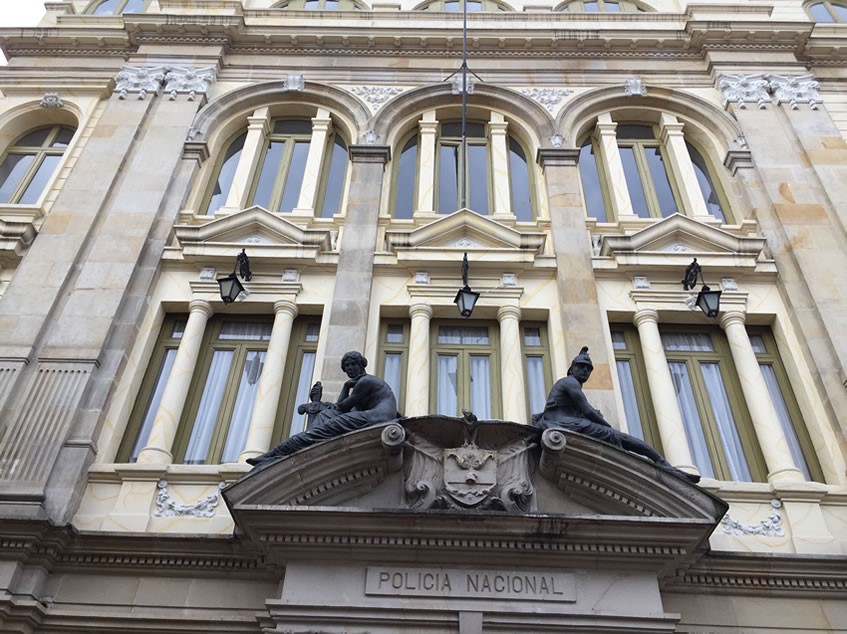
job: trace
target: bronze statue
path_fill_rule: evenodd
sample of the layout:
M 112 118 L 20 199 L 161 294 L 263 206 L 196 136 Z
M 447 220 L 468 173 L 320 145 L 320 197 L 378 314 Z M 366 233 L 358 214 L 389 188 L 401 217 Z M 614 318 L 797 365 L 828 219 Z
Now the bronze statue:
M 391 388 L 384 380 L 366 373 L 367 360 L 360 352 L 352 351 L 344 354 L 340 366 L 349 378 L 344 384 L 336 403 L 320 403 L 322 388 L 320 381 L 315 384 L 310 392 L 310 404 L 299 405 L 298 412 L 309 414 L 309 424 L 307 430 L 290 437 L 265 454 L 246 460 L 249 465 L 257 466 L 273 461 L 317 443 L 364 427 L 398 418 L 396 399 Z
M 587 347 L 583 347 L 580 352 L 573 360 L 566 377 L 558 380 L 550 391 L 544 412 L 533 416 L 533 425 L 543 430 L 552 427 L 558 427 L 592 437 L 645 457 L 654 462 L 661 469 L 695 483 L 700 480 L 700 476 L 688 473 L 674 467 L 654 449 L 645 442 L 635 437 L 615 429 L 607 422 L 600 412 L 590 405 L 582 390 L 582 386 L 588 379 L 594 367 L 589 356 Z

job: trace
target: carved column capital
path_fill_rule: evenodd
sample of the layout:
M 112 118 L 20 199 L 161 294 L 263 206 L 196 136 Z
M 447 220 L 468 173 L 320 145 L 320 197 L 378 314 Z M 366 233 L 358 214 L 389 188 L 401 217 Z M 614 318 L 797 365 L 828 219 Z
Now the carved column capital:
M 413 303 L 409 308 L 410 318 L 414 319 L 416 317 L 421 316 L 427 319 L 431 319 L 433 312 L 432 308 L 429 304 L 421 303 Z
M 746 109 L 746 103 L 756 103 L 759 109 L 764 109 L 769 100 L 768 87 L 768 82 L 762 74 L 743 75 L 739 74 L 721 74 L 718 79 L 718 87 L 722 95 L 722 104 L 725 108 L 728 103 L 735 102 L 739 103 L 739 108 Z
M 288 313 L 293 319 L 298 315 L 299 311 L 297 304 L 293 301 L 289 299 L 282 299 L 276 301 L 273 306 L 275 314 Z
M 506 305 L 499 308 L 497 314 L 498 322 L 502 322 L 508 319 L 520 320 L 521 315 L 521 310 L 519 306 L 513 305 Z
M 732 311 L 722 312 L 719 317 L 719 322 L 722 328 L 725 330 L 729 327 L 738 324 L 743 327 L 746 321 L 746 313 L 739 310 L 730 310 Z
M 189 313 L 203 313 L 207 318 L 212 316 L 214 312 L 212 305 L 207 300 L 201 299 L 194 299 L 189 304 Z
M 637 328 L 641 325 L 650 323 L 654 324 L 658 324 L 659 320 L 658 312 L 653 309 L 642 308 L 636 312 L 633 318 L 633 323 Z

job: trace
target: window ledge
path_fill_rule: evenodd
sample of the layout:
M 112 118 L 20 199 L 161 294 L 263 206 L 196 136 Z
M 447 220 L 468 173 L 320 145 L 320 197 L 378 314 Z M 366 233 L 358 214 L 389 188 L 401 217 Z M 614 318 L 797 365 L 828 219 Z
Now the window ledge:
M 130 463 L 99 463 L 90 466 L 88 479 L 89 483 L 112 483 L 128 481 L 156 481 L 163 479 L 175 483 L 182 483 L 203 484 L 235 481 L 244 475 L 252 469 L 250 465 L 239 463 L 232 463 L 209 465 L 197 465 L 175 464 L 165 465 Z

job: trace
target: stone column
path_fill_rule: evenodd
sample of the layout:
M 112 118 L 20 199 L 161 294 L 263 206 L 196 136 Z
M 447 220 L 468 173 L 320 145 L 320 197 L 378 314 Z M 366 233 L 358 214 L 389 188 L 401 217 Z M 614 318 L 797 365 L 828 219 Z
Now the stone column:
M 663 112 L 660 116 L 660 130 L 661 138 L 667 156 L 669 172 L 674 175 L 679 192 L 683 209 L 690 215 L 697 219 L 715 219 L 708 212 L 685 141 L 683 133 L 683 124 L 674 116 Z
M 269 449 L 282 389 L 284 371 L 294 319 L 298 313 L 297 304 L 291 299 L 285 298 L 274 303 L 275 318 L 266 354 L 244 448 L 237 461 L 244 462 L 248 459 L 260 455 Z
M 270 131 L 270 117 L 268 108 L 264 107 L 256 110 L 248 119 L 247 133 L 228 196 L 222 211 L 237 211 L 242 209 L 246 206 L 251 184 L 266 145 L 266 139 Z
M 166 385 L 151 430 L 147 445 L 141 451 L 138 458 L 138 463 L 156 464 L 169 464 L 173 459 L 172 446 L 184 408 L 190 385 L 197 363 L 206 325 L 213 312 L 211 305 L 206 300 L 195 300 L 190 303 L 188 320 Z
M 672 465 L 690 472 L 698 472 L 693 462 L 675 391 L 668 366 L 658 326 L 658 313 L 651 309 L 641 309 L 635 315 L 633 320 L 638 330 L 649 388 L 652 399 L 665 457 Z
M 491 147 L 491 164 L 493 188 L 493 202 L 492 217 L 496 220 L 515 220 L 511 204 L 509 169 L 509 159 L 507 129 L 508 125 L 500 113 L 492 113 L 490 122 L 488 124 L 488 130 Z
M 598 140 L 600 163 L 609 191 L 609 197 L 614 217 L 619 220 L 636 217 L 634 213 L 617 142 L 616 135 L 617 123 L 613 122 L 609 113 L 599 114 L 595 133 Z
M 500 328 L 501 385 L 502 401 L 502 414 L 504 420 L 527 424 L 527 403 L 519 322 L 522 310 L 517 306 L 506 305 L 499 309 L 497 315 Z
M 778 421 L 779 420 L 745 327 L 745 314 L 740 311 L 731 311 L 720 314 L 720 323 L 726 334 L 736 370 L 753 424 L 754 429 L 768 469 L 768 481 L 803 481 L 804 477 L 793 461 L 784 433 Z
M 319 109 L 316 117 L 312 119 L 312 133 L 306 165 L 297 206 L 291 211 L 295 214 L 312 216 L 315 212 L 316 198 L 317 191 L 321 176 L 321 170 L 327 148 L 327 138 L 332 127 L 332 123 L 329 117 L 329 112 L 323 109 Z
M 426 214 L 431 214 L 435 212 L 435 176 L 436 154 L 436 140 L 438 125 L 435 110 L 424 112 L 422 119 L 419 121 L 420 137 L 418 179 L 418 194 L 415 215 L 419 212 Z
M 420 416 L 429 414 L 430 378 L 430 322 L 433 310 L 429 304 L 421 303 L 413 303 L 409 309 L 411 320 L 409 343 L 409 355 L 406 385 L 405 416 Z

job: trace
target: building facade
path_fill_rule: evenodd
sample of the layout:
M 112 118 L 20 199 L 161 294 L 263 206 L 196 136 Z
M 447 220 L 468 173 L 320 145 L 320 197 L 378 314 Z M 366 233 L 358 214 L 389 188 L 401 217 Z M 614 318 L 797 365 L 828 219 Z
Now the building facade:
M 8 65 L 0 74 L 0 632 L 294 632 L 847 632 L 847 166 L 847 5 L 835 0 L 501 2 L 497 0 L 374 1 L 340 0 L 56 0 L 37 27 L 0 30 Z M 698 488 L 660 477 L 648 462 L 570 434 L 554 461 L 540 448 L 531 507 L 492 512 L 420 509 L 409 496 L 410 447 L 397 464 L 392 444 L 371 428 L 314 448 L 250 477 L 246 462 L 305 427 L 297 408 L 319 378 L 330 401 L 342 388 L 341 357 L 355 348 L 392 387 L 403 415 L 420 421 L 463 414 L 527 426 L 582 346 L 588 346 L 595 368 L 585 393 L 613 424 L 659 449 L 675 467 L 703 476 Z M 232 272 L 243 250 L 253 274 L 236 302 L 224 303 L 216 280 Z M 482 295 L 470 318 L 460 319 L 454 304 L 466 253 L 470 286 Z M 714 320 L 694 305 L 704 283 L 723 292 Z M 467 9 L 468 86 L 462 84 L 463 8 Z M 680 282 L 695 257 L 703 272 L 693 289 Z M 461 435 L 441 419 L 436 444 Z M 396 432 L 405 438 L 428 433 L 414 422 Z

